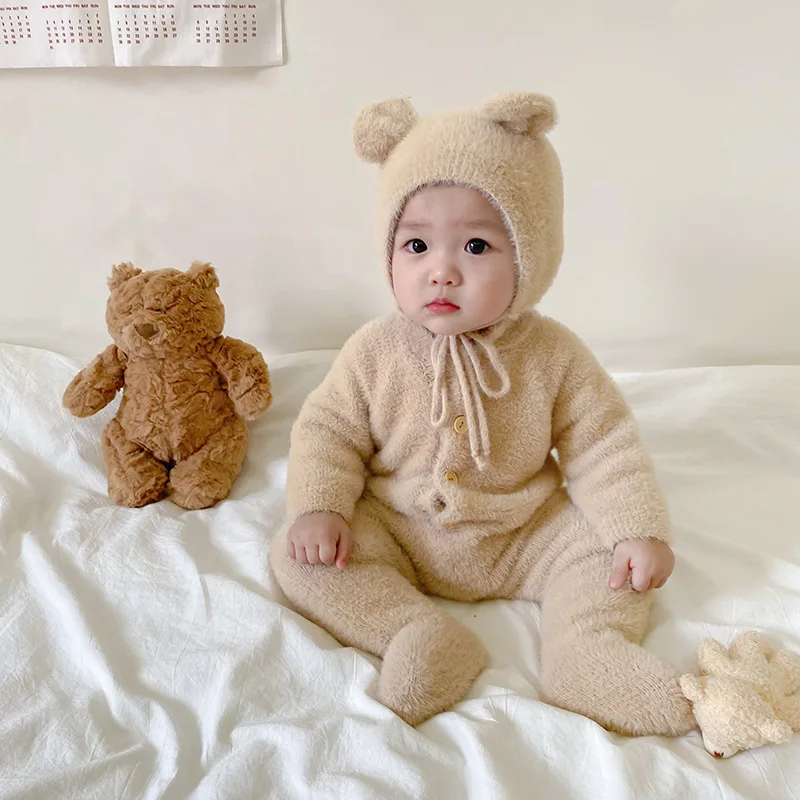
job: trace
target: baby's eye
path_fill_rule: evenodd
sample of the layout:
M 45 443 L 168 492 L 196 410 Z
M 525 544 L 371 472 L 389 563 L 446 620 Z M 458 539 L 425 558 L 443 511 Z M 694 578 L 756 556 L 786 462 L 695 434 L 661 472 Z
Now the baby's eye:
M 465 247 L 466 252 L 475 255 L 483 254 L 489 248 L 489 244 L 485 240 L 478 238 L 474 238 L 467 243 Z
M 411 240 L 405 245 L 405 249 L 410 252 L 416 254 L 420 254 L 424 252 L 428 249 L 427 244 L 422 240 L 417 238 Z

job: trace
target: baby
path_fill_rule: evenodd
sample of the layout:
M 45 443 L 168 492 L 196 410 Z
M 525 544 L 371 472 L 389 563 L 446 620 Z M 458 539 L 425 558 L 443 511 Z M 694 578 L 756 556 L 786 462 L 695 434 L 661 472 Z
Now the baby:
M 663 586 L 674 566 L 664 502 L 631 414 L 614 383 L 573 333 L 533 310 L 555 277 L 562 253 L 562 180 L 558 160 L 545 135 L 556 120 L 550 99 L 521 92 L 500 96 L 477 109 L 420 119 L 406 99 L 368 106 L 355 122 L 355 147 L 362 158 L 382 165 L 377 214 L 378 233 L 398 310 L 365 326 L 348 341 L 322 385 L 309 396 L 292 431 L 288 486 L 289 527 L 276 537 L 270 560 L 281 588 L 297 609 L 343 642 L 383 657 L 378 698 L 413 726 L 463 699 L 485 664 L 485 650 L 476 636 L 433 602 L 431 595 L 453 600 L 524 599 L 542 604 L 541 685 L 544 699 L 620 733 L 678 735 L 695 727 L 674 668 L 641 648 L 653 589 Z

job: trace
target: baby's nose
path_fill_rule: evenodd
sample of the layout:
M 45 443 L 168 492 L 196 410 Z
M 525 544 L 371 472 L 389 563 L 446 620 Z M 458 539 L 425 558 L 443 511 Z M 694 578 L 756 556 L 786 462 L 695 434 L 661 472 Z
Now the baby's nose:
M 430 272 L 430 280 L 432 285 L 441 286 L 454 286 L 460 283 L 460 276 L 457 266 L 448 262 L 441 264 Z

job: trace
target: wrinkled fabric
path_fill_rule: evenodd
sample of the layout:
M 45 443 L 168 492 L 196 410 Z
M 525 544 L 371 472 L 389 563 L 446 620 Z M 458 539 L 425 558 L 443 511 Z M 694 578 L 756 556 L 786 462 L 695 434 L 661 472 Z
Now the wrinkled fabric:
M 60 391 L 79 365 L 48 352 L 0 345 L 0 733 L 0 798 L 70 797 L 91 800 L 173 798 L 465 798 L 480 800 L 537 796 L 623 800 L 691 797 L 735 799 L 800 797 L 800 736 L 781 747 L 763 748 L 720 763 L 705 753 L 697 734 L 675 740 L 618 738 L 586 719 L 538 702 L 539 616 L 532 603 L 440 604 L 481 637 L 489 654 L 489 664 L 465 702 L 413 731 L 376 701 L 377 661 L 342 646 L 314 625 L 284 608 L 267 567 L 268 542 L 282 522 L 289 428 L 304 397 L 330 368 L 332 354 L 304 354 L 271 360 L 275 398 L 273 409 L 251 427 L 251 451 L 230 499 L 210 510 L 186 513 L 167 501 L 136 510 L 114 507 L 107 498 L 99 432 L 114 413 L 113 405 L 86 421 L 73 420 L 60 406 Z M 749 367 L 675 371 L 617 378 L 638 419 L 669 502 L 677 557 L 676 573 L 657 597 L 646 647 L 687 671 L 694 670 L 697 643 L 708 634 L 727 644 L 742 629 L 763 629 L 774 643 L 800 652 L 800 414 L 800 367 Z

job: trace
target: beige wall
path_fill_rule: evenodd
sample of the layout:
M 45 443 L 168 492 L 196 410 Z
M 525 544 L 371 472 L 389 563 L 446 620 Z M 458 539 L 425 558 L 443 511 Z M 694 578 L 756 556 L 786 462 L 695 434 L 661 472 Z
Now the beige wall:
M 104 347 L 104 279 L 113 261 L 131 259 L 143 267 L 186 266 L 193 258 L 212 259 L 220 270 L 230 332 L 273 352 L 337 345 L 361 322 L 390 305 L 371 247 L 369 213 L 373 169 L 355 162 L 350 143 L 350 121 L 364 103 L 399 94 L 410 95 L 421 112 L 472 103 L 505 89 L 534 89 L 556 97 L 562 121 L 553 138 L 566 169 L 567 251 L 561 275 L 543 307 L 575 328 L 613 369 L 730 362 L 800 362 L 800 58 L 797 52 L 800 6 L 793 0 L 773 0 L 760 6 L 744 0 L 609 0 L 603 2 L 547 0 L 409 0 L 400 4 L 372 0 L 285 0 L 288 66 L 264 71 L 25 71 L 0 73 L 0 269 L 0 338 L 85 356 Z

